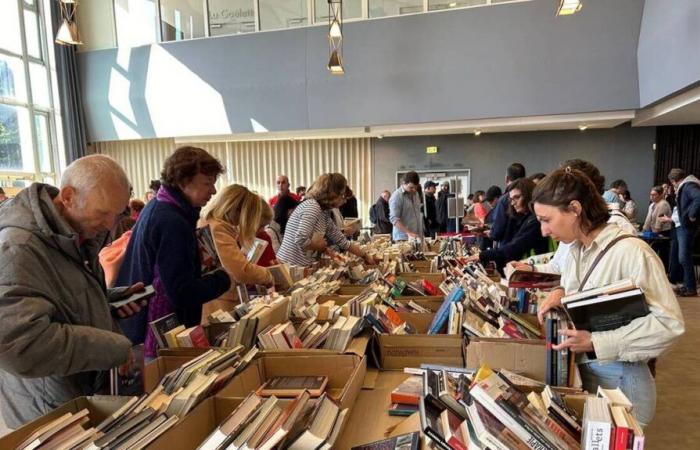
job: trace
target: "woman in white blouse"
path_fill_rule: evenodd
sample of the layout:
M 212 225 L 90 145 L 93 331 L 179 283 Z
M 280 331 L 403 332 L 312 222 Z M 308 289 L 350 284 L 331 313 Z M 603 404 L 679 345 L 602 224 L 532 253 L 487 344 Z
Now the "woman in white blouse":
M 542 233 L 562 242 L 572 243 L 565 270 L 562 274 L 561 287 L 540 306 L 538 313 L 542 321 L 545 312 L 561 305 L 561 298 L 566 294 L 605 286 L 617 281 L 631 279 L 644 293 L 651 313 L 615 330 L 593 333 L 583 330 L 566 330 L 561 332 L 568 338 L 554 349 L 568 348 L 576 353 L 584 388 L 594 394 L 599 386 L 606 388 L 621 388 L 633 404 L 635 417 L 643 426 L 649 424 L 653 417 L 656 403 L 655 383 L 647 365 L 648 360 L 660 356 L 684 331 L 684 322 L 678 302 L 666 277 L 662 263 L 654 251 L 644 242 L 625 233 L 616 224 L 608 224 L 608 212 L 605 204 L 588 177 L 581 172 L 567 167 L 554 172 L 538 185 L 533 195 L 534 210 L 541 223 Z M 591 271 L 594 260 L 613 241 L 622 236 L 626 236 L 613 244 Z M 584 279 L 590 269 L 590 277 Z

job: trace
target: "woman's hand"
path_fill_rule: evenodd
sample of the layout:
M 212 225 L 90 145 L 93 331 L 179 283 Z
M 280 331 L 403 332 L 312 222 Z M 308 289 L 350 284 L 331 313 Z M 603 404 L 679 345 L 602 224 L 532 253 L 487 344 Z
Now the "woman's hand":
M 313 236 L 309 244 L 309 248 L 313 250 L 320 251 L 325 251 L 327 247 L 325 236 L 318 234 Z
M 467 261 L 468 263 L 477 262 L 479 261 L 479 254 L 475 254 L 473 255 L 469 255 L 471 256 L 467 257 Z
M 566 340 L 560 344 L 552 346 L 552 349 L 558 351 L 567 348 L 576 353 L 582 353 L 594 351 L 592 340 L 592 335 L 589 331 L 583 330 L 560 330 L 559 334 L 563 336 L 567 336 Z
M 531 264 L 524 263 L 517 261 L 511 261 L 506 265 L 511 267 L 516 270 L 525 271 L 531 272 L 534 271 L 533 266 L 529 265 Z
M 550 292 L 547 297 L 538 307 L 538 318 L 540 323 L 543 324 L 544 322 L 544 317 L 546 312 L 554 308 L 562 306 L 561 300 L 564 295 L 564 288 L 557 288 Z

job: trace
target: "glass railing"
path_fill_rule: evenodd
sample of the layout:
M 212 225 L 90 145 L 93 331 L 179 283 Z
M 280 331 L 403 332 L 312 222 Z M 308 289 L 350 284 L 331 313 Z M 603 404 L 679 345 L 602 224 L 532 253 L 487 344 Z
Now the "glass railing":
M 311 26 L 328 24 L 328 0 L 114 0 L 116 32 L 119 46 L 133 46 L 172 41 Z M 528 0 L 343 0 L 343 21 L 352 21 L 456 9 L 486 6 L 497 4 L 521 2 Z

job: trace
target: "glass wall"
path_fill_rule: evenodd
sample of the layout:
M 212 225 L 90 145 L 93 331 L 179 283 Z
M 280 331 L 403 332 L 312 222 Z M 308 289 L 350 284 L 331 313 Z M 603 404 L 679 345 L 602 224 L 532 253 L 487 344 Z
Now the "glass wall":
M 378 17 L 393 16 L 423 12 L 423 0 L 369 0 L 369 17 L 372 18 Z
M 210 36 L 229 35 L 256 31 L 255 0 L 208 0 Z
M 117 42 L 119 46 L 132 47 L 150 44 L 158 42 L 158 4 L 157 0 L 114 0 L 115 21 L 117 34 Z
M 160 0 L 161 28 L 161 37 L 162 41 L 177 41 L 181 40 L 205 37 L 205 14 L 206 0 Z
M 131 47 L 155 43 L 213 36 L 218 36 L 328 24 L 328 0 L 113 0 L 117 46 Z M 343 20 L 350 21 L 487 5 L 528 0 L 343 0 Z M 9 15 L 0 15 L 0 27 L 8 30 L 15 40 L 0 44 L 20 52 L 17 34 L 18 22 L 9 19 Z M 27 33 L 28 54 L 38 57 L 40 49 L 30 38 L 37 34 L 30 31 L 36 24 L 36 18 L 30 10 L 24 10 Z
M 44 14 L 43 7 L 48 5 L 43 1 L 13 0 L 3 0 L 0 18 L 0 185 L 7 186 L 7 180 L 21 178 L 25 180 L 41 180 L 54 177 L 53 149 L 55 140 L 53 126 L 54 120 L 51 84 L 48 64 Z
M 309 6 L 307 0 L 258 0 L 260 21 L 260 30 L 269 30 L 299 27 L 309 25 Z

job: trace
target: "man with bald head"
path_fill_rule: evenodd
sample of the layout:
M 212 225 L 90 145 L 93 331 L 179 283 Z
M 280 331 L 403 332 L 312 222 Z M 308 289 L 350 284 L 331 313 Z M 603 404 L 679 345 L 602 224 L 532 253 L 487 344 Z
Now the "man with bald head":
M 81 395 L 92 395 L 101 389 L 108 378 L 105 371 L 126 363 L 130 355 L 131 342 L 119 332 L 110 310 L 103 276 L 97 256 L 101 246 L 98 238 L 110 230 L 127 206 L 130 193 L 129 181 L 121 167 L 111 158 L 99 154 L 79 159 L 67 167 L 62 177 L 60 189 L 46 184 L 35 183 L 23 190 L 0 211 L 0 409 L 8 426 L 15 428 Z
M 290 183 L 289 178 L 285 175 L 279 175 L 276 180 L 278 194 L 271 198 L 268 202 L 273 209 L 280 197 L 287 195 L 289 196 L 297 202 L 301 202 L 302 200 L 300 196 L 290 191 Z

